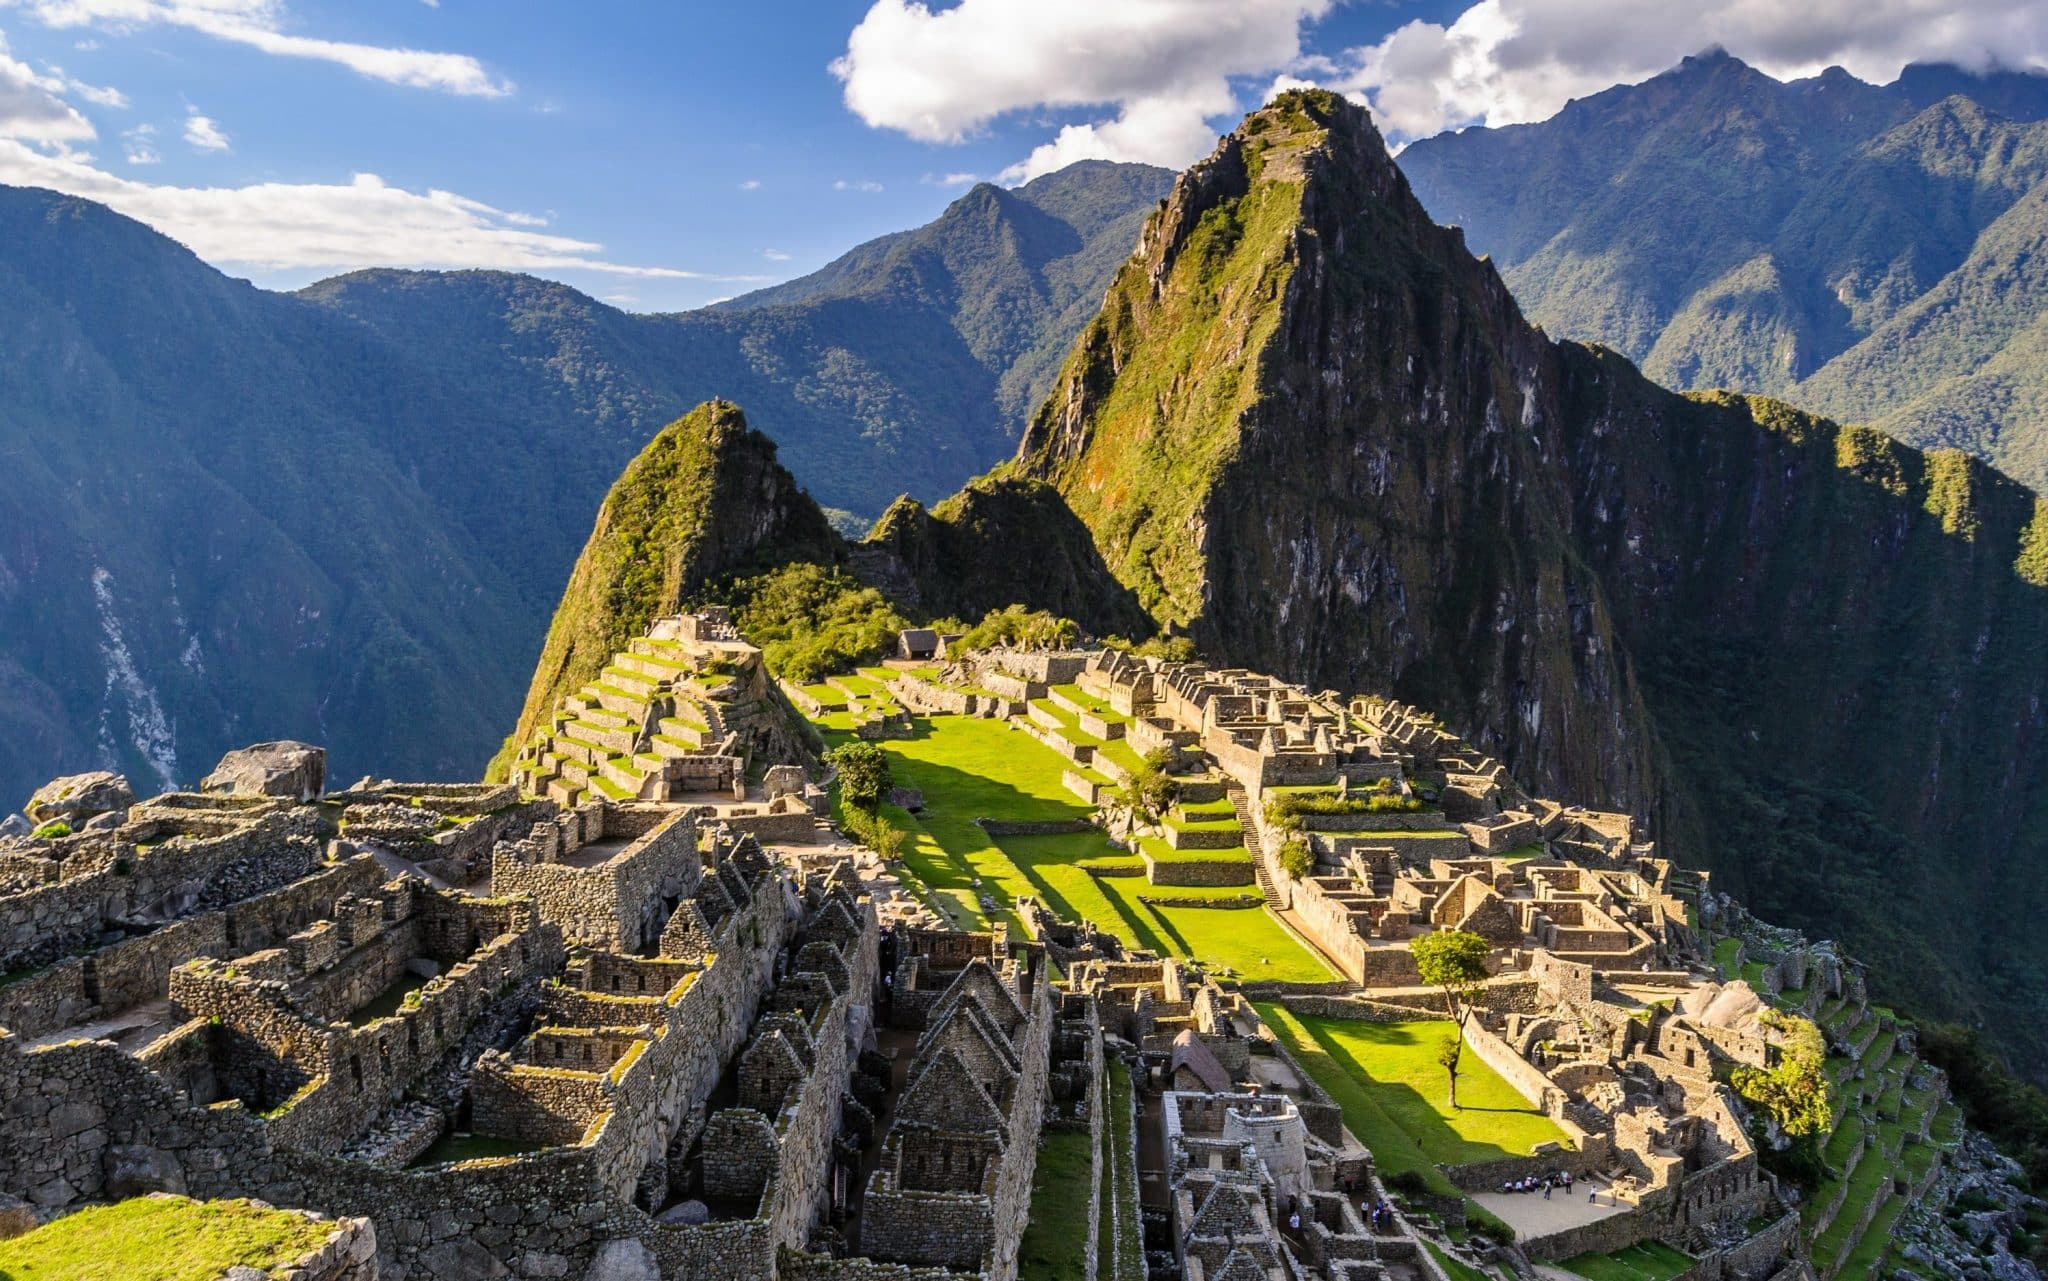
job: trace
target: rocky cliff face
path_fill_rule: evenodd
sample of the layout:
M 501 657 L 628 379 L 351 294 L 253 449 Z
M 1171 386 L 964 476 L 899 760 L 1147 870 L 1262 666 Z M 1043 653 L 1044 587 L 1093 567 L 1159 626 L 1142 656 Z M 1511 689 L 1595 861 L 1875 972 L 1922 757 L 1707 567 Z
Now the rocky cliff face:
M 1027 436 L 1014 473 L 1057 487 L 1090 531 L 1104 563 L 1160 621 L 1186 629 L 1209 655 L 1333 688 L 1386 690 L 1439 710 L 1538 789 L 1608 801 L 1649 818 L 1678 856 L 1713 868 L 1762 911 L 1846 937 L 1923 1010 L 1971 1015 L 2009 991 L 2032 1010 L 2045 1004 L 2023 938 L 2048 896 L 2037 857 L 2048 795 L 2048 758 L 2041 750 L 2048 526 L 2029 491 L 1955 453 L 1919 454 L 1871 431 L 1839 427 L 1769 402 L 1669 394 L 1611 352 L 1551 342 L 1525 322 L 1496 273 L 1423 213 L 1362 111 L 1330 95 L 1295 94 L 1260 111 L 1181 181 L 1112 287 Z

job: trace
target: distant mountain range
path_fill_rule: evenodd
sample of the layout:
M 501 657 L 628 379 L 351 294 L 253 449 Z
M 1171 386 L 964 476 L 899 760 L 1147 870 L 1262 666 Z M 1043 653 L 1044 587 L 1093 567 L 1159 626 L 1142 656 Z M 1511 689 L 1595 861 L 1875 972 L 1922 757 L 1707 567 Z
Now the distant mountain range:
M 2037 488 L 2048 486 L 2048 133 L 2048 74 L 1911 66 L 1892 85 L 1869 86 L 1839 69 L 1785 84 L 1719 52 L 1688 59 L 1670 73 L 1574 102 L 1543 123 L 1447 134 L 1409 146 L 1399 160 L 1432 217 L 1462 227 L 1473 250 L 1492 255 L 1527 314 L 1554 335 L 1611 345 L 1669 387 L 1766 392 L 1845 421 L 1869 422 L 1914 445 L 1965 448 Z
M 505 273 L 363 271 L 282 295 L 227 278 L 166 238 L 101 206 L 39 190 L 0 188 L 0 815 L 53 774 L 109 763 L 151 787 L 195 781 L 227 747 L 292 735 L 330 746 L 337 775 L 374 769 L 402 776 L 476 776 L 512 720 L 551 608 L 608 483 L 661 426 L 708 396 L 742 401 L 786 443 L 796 476 L 846 523 L 863 524 L 902 491 L 935 498 L 1013 451 L 1025 418 L 1173 175 L 1150 167 L 1084 163 L 1011 191 L 978 185 L 930 225 L 862 246 L 813 276 L 699 312 L 649 317 L 622 313 L 562 285 Z

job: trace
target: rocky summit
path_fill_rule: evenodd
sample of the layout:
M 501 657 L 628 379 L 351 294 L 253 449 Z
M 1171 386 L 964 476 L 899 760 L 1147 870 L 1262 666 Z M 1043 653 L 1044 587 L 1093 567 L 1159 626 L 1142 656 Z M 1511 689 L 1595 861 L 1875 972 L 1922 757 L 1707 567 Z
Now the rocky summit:
M 1494 267 L 1426 215 L 1363 108 L 1313 89 L 1278 94 L 1175 182 L 1137 236 L 1008 461 L 930 505 L 906 494 L 858 542 L 843 535 L 736 404 L 711 399 L 658 432 L 613 484 L 563 591 L 522 710 L 482 782 L 331 778 L 322 746 L 283 738 L 229 752 L 195 790 L 140 788 L 112 771 L 56 778 L 0 829 L 0 1276 L 135 1274 L 160 1241 L 205 1279 L 987 1281 L 2034 1281 L 2047 1213 L 2041 1095 L 1999 1064 L 2039 1050 L 2048 989 L 2029 938 L 2045 889 L 2023 856 L 2042 819 L 2048 507 L 1985 465 L 1754 398 L 1663 391 L 1613 351 L 1554 341 L 1527 322 Z M 1068 241 L 986 192 L 962 216 L 1019 219 Z

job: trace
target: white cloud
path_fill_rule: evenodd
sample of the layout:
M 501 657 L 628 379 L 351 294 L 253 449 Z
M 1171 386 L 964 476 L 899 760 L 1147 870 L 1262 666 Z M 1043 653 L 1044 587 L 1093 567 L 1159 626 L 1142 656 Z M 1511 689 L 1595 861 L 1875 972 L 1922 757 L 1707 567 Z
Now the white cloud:
M 101 202 L 176 238 L 207 261 L 255 270 L 335 270 L 377 265 L 452 268 L 474 267 L 537 272 L 583 271 L 652 279 L 758 282 L 769 278 L 755 275 L 716 275 L 667 267 L 624 264 L 605 259 L 600 244 L 521 226 L 505 211 L 442 189 L 416 192 L 390 186 L 373 174 L 358 174 L 347 184 L 263 183 L 240 187 L 186 187 L 150 184 L 98 170 L 87 157 L 60 147 L 47 150 L 12 140 L 0 140 L 0 183 L 45 187 Z
M 761 254 L 765 259 L 775 262 L 785 262 L 790 261 L 792 256 L 788 253 L 777 249 L 764 249 Z
M 60 76 L 43 76 L 8 54 L 4 34 L 0 34 L 0 136 L 50 144 L 59 144 L 93 139 L 97 134 L 91 122 L 59 96 L 67 87 Z
M 834 190 L 841 191 L 853 191 L 865 193 L 876 193 L 881 192 L 885 189 L 882 183 L 872 180 L 842 180 L 834 181 Z
M 128 164 L 142 166 L 157 164 L 162 159 L 153 142 L 156 132 L 155 126 L 145 123 L 121 134 L 124 141 L 124 158 Z
M 125 95 L 116 88 L 92 85 L 67 76 L 60 67 L 46 65 L 44 69 L 47 76 L 61 84 L 65 91 L 103 108 L 125 110 L 130 105 Z
M 981 181 L 980 176 L 970 172 L 949 172 L 941 175 L 927 174 L 921 180 L 928 185 L 944 187 L 965 186 Z
M 1035 108 L 1114 108 L 1115 117 L 1067 126 L 1003 176 L 1027 179 L 1086 157 L 1181 165 L 1197 157 L 1215 142 L 1214 120 L 1239 111 L 1229 77 L 1272 74 L 1298 64 L 1301 22 L 1327 14 L 1336 0 L 1075 0 L 966 0 L 937 12 L 917 0 L 877 0 L 848 38 L 847 50 L 830 68 L 843 83 L 846 105 L 871 126 L 894 129 L 925 142 L 960 142 L 1004 115 Z
M 1448 26 L 1414 20 L 1370 46 L 1347 51 L 1319 81 L 1367 100 L 1389 136 L 1412 138 L 1471 123 L 1498 125 L 1548 118 L 1569 100 L 1621 83 L 1645 80 L 1693 53 L 1718 45 L 1779 79 L 1810 75 L 1836 63 L 1871 83 L 1889 82 L 1908 61 L 1953 61 L 1972 66 L 2038 64 L 2048 53 L 2048 6 L 2033 0 L 1810 0 L 1795 5 L 1762 0 L 1530 0 L 1480 0 Z
M 330 62 L 382 81 L 463 95 L 497 97 L 513 92 L 511 83 L 490 74 L 476 58 L 466 55 L 329 40 L 286 32 L 283 0 L 0 0 L 11 7 L 23 8 L 43 24 L 54 27 L 88 27 L 124 30 L 155 24 L 178 26 L 277 56 Z
M 225 151 L 230 149 L 230 141 L 214 120 L 201 113 L 195 108 L 188 107 L 188 114 L 184 123 L 183 138 L 191 146 L 200 151 Z
M 737 189 L 743 192 L 752 192 L 760 189 L 762 185 L 760 181 L 755 179 L 748 179 L 737 184 Z

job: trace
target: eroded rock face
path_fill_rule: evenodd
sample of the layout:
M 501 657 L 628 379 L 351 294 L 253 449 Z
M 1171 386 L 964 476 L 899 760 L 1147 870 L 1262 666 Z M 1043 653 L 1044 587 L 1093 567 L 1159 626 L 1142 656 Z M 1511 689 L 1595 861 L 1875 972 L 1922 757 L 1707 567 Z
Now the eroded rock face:
M 201 790 L 209 793 L 269 796 L 305 801 L 317 798 L 324 789 L 325 749 L 296 741 L 278 741 L 257 744 L 228 753 L 201 783 Z
M 28 821 L 37 825 L 59 820 L 69 822 L 75 827 L 100 814 L 125 811 L 135 802 L 135 796 L 126 777 L 105 770 L 56 778 L 36 791 L 25 808 Z

